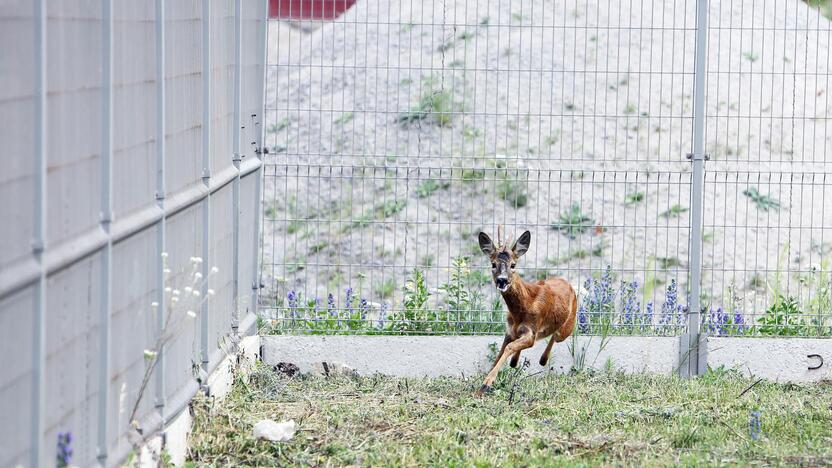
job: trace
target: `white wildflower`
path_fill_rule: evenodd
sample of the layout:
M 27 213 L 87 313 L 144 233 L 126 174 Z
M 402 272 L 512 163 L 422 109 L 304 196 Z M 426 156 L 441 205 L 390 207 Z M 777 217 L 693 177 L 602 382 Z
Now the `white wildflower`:
M 193 293 L 194 296 L 198 297 L 200 296 L 200 292 L 198 290 L 194 290 Z
M 196 317 L 196 313 L 194 311 L 190 310 L 189 309 L 186 313 L 190 318 L 194 318 Z
M 157 355 L 158 353 L 155 351 L 147 349 L 145 349 L 144 352 L 144 357 L 146 360 L 150 360 L 154 359 Z
M 168 257 L 168 253 L 166 252 L 162 252 L 161 255 L 162 258 L 166 258 Z
M 211 273 L 216 273 L 220 270 L 215 266 L 211 268 Z
M 180 291 L 178 289 L 174 289 L 172 292 L 173 295 L 176 296 L 180 295 Z
M 215 293 L 216 292 L 212 289 L 209 289 L 206 291 L 209 296 L 213 296 Z

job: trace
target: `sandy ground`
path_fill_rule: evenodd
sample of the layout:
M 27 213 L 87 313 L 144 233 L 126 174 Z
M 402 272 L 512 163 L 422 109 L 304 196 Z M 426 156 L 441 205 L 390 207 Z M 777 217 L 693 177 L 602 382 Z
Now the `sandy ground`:
M 476 248 L 476 233 L 503 223 L 513 232 L 533 231 L 532 249 L 519 266 L 525 278 L 562 274 L 578 287 L 586 277 L 610 264 L 622 279 L 687 284 L 691 166 L 684 156 L 691 151 L 695 20 L 694 1 L 582 3 L 541 1 L 382 2 L 362 0 L 335 22 L 292 24 L 271 22 L 267 95 L 268 143 L 272 148 L 265 186 L 264 261 L 271 296 L 285 297 L 287 290 L 304 291 L 304 297 L 334 295 L 342 300 L 345 287 L 359 288 L 368 300 L 400 307 L 405 276 L 416 266 L 425 269 L 436 302 L 443 303 L 437 287 L 448 280 L 451 258 L 468 255 L 472 269 L 488 274 L 488 265 Z M 728 285 L 734 282 L 746 314 L 763 311 L 778 268 L 784 288 L 806 300 L 813 292 L 808 273 L 832 253 L 832 209 L 823 205 L 832 195 L 830 101 L 830 22 L 798 1 L 711 1 L 708 55 L 706 147 L 708 154 L 704 209 L 705 227 L 703 288 L 714 305 L 723 305 Z M 572 236 L 550 227 L 576 203 L 588 229 Z M 743 192 L 751 188 L 772 197 L 780 207 L 759 207 Z M 662 302 L 661 285 L 651 297 Z

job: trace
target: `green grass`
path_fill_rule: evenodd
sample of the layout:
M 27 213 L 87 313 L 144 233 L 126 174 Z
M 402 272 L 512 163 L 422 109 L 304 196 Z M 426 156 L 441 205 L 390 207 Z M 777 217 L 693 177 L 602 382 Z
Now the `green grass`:
M 623 465 L 631 466 L 818 465 L 832 462 L 831 420 L 832 393 L 828 384 L 802 385 L 754 382 L 721 370 L 691 381 L 662 376 L 624 375 L 608 372 L 526 378 L 512 370 L 503 370 L 494 387 L 494 393 L 481 400 L 471 396 L 483 377 L 418 379 L 375 377 L 282 377 L 264 366 L 258 366 L 247 380 L 240 377 L 224 401 L 199 396 L 193 403 L 194 425 L 189 440 L 189 464 L 203 466 L 576 466 Z M 263 417 L 278 421 L 294 419 L 299 429 L 292 441 L 277 443 L 254 440 L 251 427 Z M 761 436 L 753 441 L 749 423 L 753 411 L 760 412 Z

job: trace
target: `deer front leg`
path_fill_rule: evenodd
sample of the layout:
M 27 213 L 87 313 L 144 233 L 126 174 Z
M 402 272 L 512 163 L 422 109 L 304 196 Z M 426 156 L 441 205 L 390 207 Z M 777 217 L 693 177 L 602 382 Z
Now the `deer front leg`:
M 507 346 L 512 340 L 508 333 L 504 337 L 504 339 L 499 352 L 496 357 L 491 369 L 493 369 L 497 362 L 498 362 L 505 352 Z
M 531 348 L 534 344 L 534 332 L 527 329 L 523 329 L 519 338 L 509 343 L 496 361 L 493 367 L 486 377 L 481 388 L 476 392 L 475 396 L 482 396 L 485 392 L 489 391 L 500 369 L 508 357 L 520 352 L 524 349 Z

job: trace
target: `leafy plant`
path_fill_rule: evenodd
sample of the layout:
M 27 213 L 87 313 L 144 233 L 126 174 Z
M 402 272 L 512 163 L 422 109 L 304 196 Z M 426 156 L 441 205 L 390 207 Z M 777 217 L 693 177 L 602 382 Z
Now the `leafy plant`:
M 625 205 L 634 205 L 644 200 L 645 196 L 644 192 L 633 192 L 625 195 Z
M 399 116 L 396 120 L 397 123 L 406 124 L 424 120 L 429 117 L 433 118 L 435 124 L 441 127 L 450 125 L 452 121 L 453 115 L 456 105 L 453 100 L 453 96 L 448 90 L 437 90 L 428 92 L 421 97 L 417 105 L 407 112 Z
M 688 208 L 681 206 L 682 205 L 675 204 L 665 211 L 660 214 L 659 216 L 667 219 L 671 218 L 675 218 L 688 211 Z
M 501 180 L 497 183 L 496 191 L 499 198 L 507 202 L 516 209 L 527 205 L 528 201 L 528 193 L 526 181 L 514 178 L 510 178 L 505 172 L 500 177 Z
M 758 209 L 762 211 L 779 210 L 781 206 L 779 201 L 769 195 L 761 195 L 756 187 L 750 187 L 745 190 L 742 193 L 753 201 Z
M 430 179 L 423 182 L 417 187 L 416 194 L 418 198 L 426 198 L 430 196 L 437 191 L 441 189 L 446 189 L 450 187 L 450 183 L 446 181 L 440 182 L 435 181 L 437 180 Z
M 559 215 L 559 220 L 552 224 L 552 228 L 565 234 L 570 238 L 574 238 L 590 229 L 595 221 L 587 214 L 583 213 L 578 203 L 573 203 L 568 209 Z
M 788 296 L 778 295 L 774 303 L 770 305 L 763 316 L 758 318 L 758 330 L 761 334 L 773 336 L 794 336 L 806 333 L 806 325 L 799 307 L 799 303 L 796 297 Z
M 376 286 L 376 292 L 382 299 L 387 298 L 392 296 L 396 286 L 394 281 L 391 277 L 383 282 Z
M 354 112 L 347 112 L 342 114 L 333 122 L 338 125 L 343 125 L 353 120 L 354 116 Z

